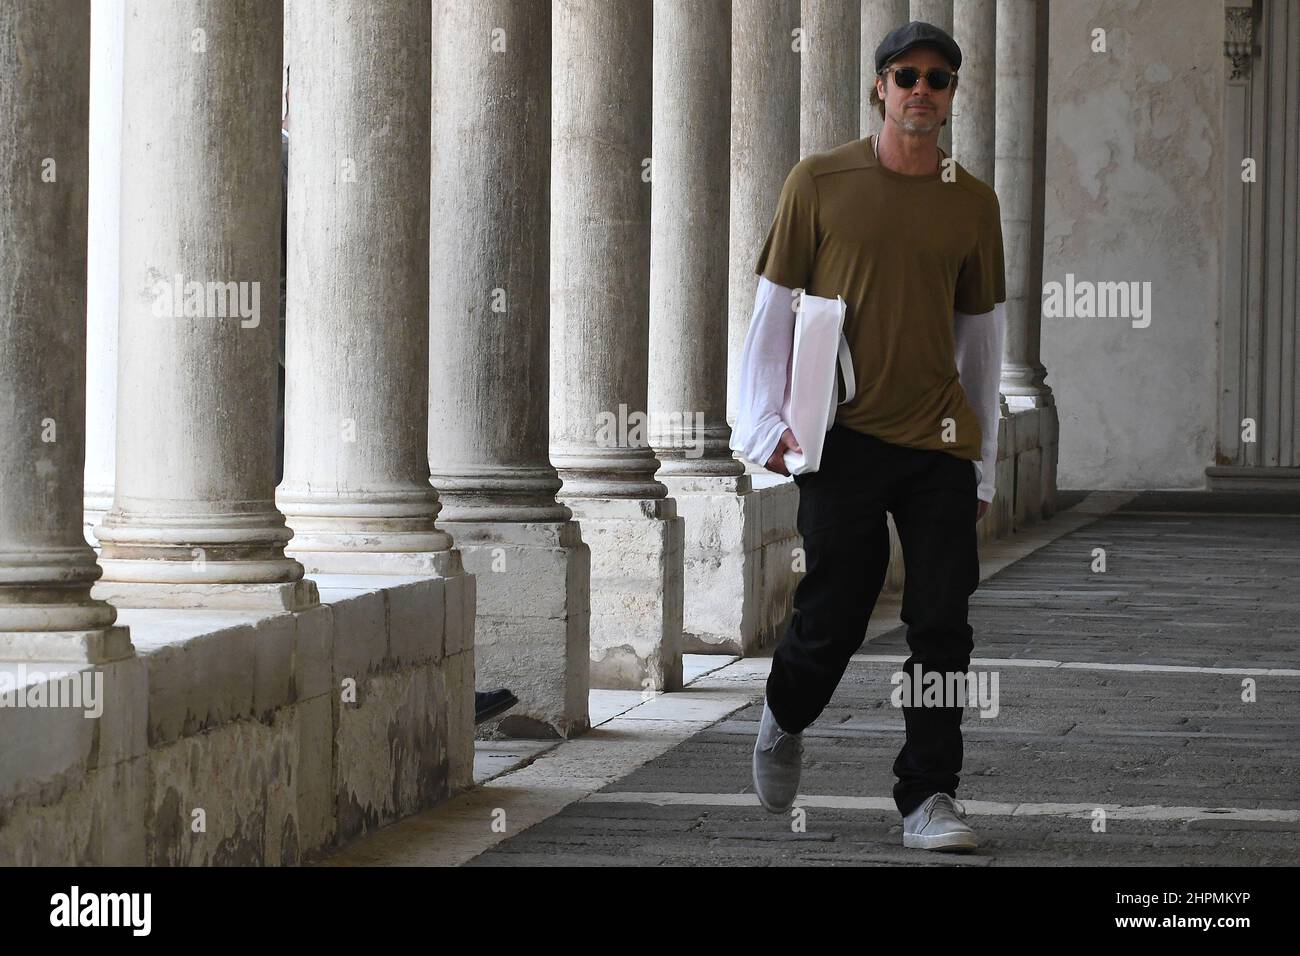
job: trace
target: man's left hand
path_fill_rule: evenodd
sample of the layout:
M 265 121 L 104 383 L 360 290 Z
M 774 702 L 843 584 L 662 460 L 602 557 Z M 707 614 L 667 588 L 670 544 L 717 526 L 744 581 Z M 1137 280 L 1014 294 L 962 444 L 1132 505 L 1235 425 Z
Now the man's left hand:
M 990 503 L 981 499 L 977 499 L 978 508 L 977 509 L 977 522 L 984 517 L 989 507 Z

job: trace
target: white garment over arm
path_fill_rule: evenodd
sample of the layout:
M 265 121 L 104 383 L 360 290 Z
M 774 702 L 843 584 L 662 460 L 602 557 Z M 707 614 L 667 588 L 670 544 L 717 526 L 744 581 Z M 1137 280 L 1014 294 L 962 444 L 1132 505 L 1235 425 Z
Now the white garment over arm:
M 748 461 L 764 467 L 788 425 L 780 418 L 786 395 L 793 344 L 795 320 L 793 291 L 759 275 L 754 309 L 743 347 L 739 378 L 736 415 L 730 446 Z
M 764 467 L 788 425 L 780 418 L 787 391 L 794 332 L 793 291 L 759 276 L 755 305 L 742 353 L 736 423 L 733 429 L 730 447 L 749 461 Z M 982 437 L 978 498 L 991 503 L 995 495 L 998 426 L 999 422 L 1001 364 L 1005 335 L 1005 303 L 997 303 L 992 311 L 977 315 L 954 312 L 955 357 L 960 383 L 981 427 Z
M 994 499 L 999 424 L 1001 363 L 1005 336 L 1005 304 L 999 301 L 990 312 L 976 315 L 954 312 L 955 355 L 961 386 L 980 424 L 982 435 L 980 467 L 981 477 L 977 493 L 979 499 L 990 503 Z

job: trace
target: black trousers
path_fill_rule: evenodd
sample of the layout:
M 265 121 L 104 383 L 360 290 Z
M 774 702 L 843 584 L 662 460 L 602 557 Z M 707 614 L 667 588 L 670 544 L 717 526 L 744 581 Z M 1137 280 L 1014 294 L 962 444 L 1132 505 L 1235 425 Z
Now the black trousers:
M 850 657 L 862 646 L 869 618 L 884 582 L 890 555 L 885 511 L 892 513 L 904 553 L 905 579 L 902 613 L 910 655 L 903 669 L 910 676 L 918 663 L 925 672 L 966 672 L 973 645 L 967 602 L 978 582 L 976 469 L 974 463 L 942 451 L 901 447 L 837 425 L 828 432 L 820 470 L 794 478 L 800 493 L 797 524 L 805 548 L 806 570 L 794 593 L 792 621 L 776 650 L 767 686 L 767 702 L 780 727 L 790 733 L 801 733 L 825 708 L 843 675 Z M 956 793 L 963 756 L 960 707 L 903 707 L 907 739 L 892 768 L 897 780 L 893 794 L 900 813 L 907 815 L 935 792 Z

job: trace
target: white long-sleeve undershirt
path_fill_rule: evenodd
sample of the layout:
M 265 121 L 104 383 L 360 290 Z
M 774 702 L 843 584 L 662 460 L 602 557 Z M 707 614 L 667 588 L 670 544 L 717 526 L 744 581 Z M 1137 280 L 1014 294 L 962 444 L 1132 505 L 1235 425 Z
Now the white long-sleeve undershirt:
M 736 422 L 732 431 L 731 448 L 750 461 L 765 467 L 788 425 L 780 418 L 787 391 L 795 322 L 794 291 L 759 275 L 754 309 L 742 352 Z M 960 382 L 981 426 L 982 436 L 978 498 L 991 503 L 995 490 L 1001 363 L 1005 333 L 1004 303 L 997 303 L 991 312 L 976 315 L 954 312 L 955 357 Z

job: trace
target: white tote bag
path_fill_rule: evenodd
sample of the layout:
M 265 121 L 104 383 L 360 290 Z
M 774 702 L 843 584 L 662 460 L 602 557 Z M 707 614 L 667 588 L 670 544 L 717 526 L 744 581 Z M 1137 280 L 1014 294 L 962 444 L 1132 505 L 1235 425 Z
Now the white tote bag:
M 791 475 L 807 474 L 820 468 L 825 436 L 834 423 L 837 405 L 852 400 L 856 387 L 850 352 L 843 331 L 847 307 L 841 296 L 830 299 L 811 295 L 803 291 L 796 318 L 787 397 L 782 409 L 782 418 L 790 428 L 802 453 L 786 451 L 783 462 Z M 845 385 L 845 397 L 837 403 L 836 367 L 838 363 Z

